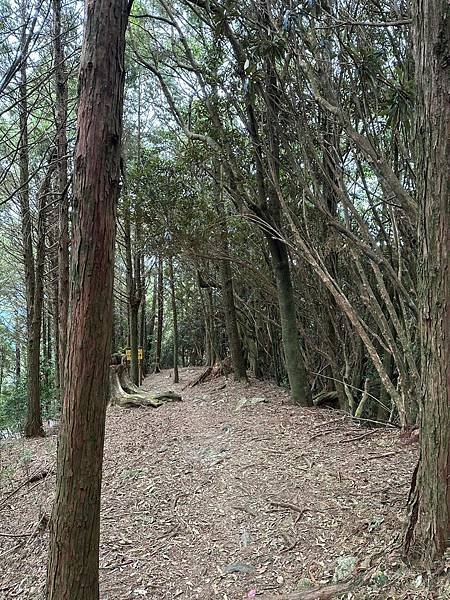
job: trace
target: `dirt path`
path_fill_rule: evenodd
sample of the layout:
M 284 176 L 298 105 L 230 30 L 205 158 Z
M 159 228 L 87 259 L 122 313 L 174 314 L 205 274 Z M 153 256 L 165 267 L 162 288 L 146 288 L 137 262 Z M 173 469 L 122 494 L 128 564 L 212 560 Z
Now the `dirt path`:
M 184 402 L 168 404 L 159 409 L 108 409 L 102 514 L 101 575 L 102 600 L 194 598 L 236 600 L 249 597 L 286 598 L 301 585 L 317 585 L 331 581 L 338 563 L 356 564 L 356 572 L 371 572 L 370 587 L 351 596 L 355 598 L 388 598 L 392 581 L 383 579 L 383 559 L 395 563 L 394 543 L 401 527 L 416 447 L 402 445 L 397 432 L 361 429 L 327 410 L 301 410 L 282 403 L 288 396 L 273 384 L 253 381 L 249 387 L 221 379 L 182 391 Z M 0 447 L 0 598 L 42 599 L 48 534 L 44 526 L 35 531 L 41 517 L 50 514 L 54 474 L 26 486 L 5 502 L 9 493 L 34 472 L 54 468 L 55 436 L 43 440 L 13 442 Z M 147 389 L 180 391 L 199 371 L 181 370 L 182 383 L 175 387 L 167 371 L 144 382 Z M 29 537 L 8 537 L 31 533 Z

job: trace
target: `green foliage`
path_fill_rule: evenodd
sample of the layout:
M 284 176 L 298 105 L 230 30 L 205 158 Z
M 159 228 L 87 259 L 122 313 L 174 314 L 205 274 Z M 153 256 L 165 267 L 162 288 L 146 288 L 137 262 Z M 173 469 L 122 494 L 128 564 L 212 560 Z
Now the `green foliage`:
M 25 422 L 27 411 L 27 383 L 25 377 L 17 383 L 11 384 L 5 387 L 0 396 L 0 431 L 21 431 Z M 43 420 L 54 420 L 59 414 L 58 396 L 54 381 L 54 369 L 43 360 L 41 368 L 41 398 L 42 416 Z
M 0 397 L 0 430 L 18 431 L 22 429 L 26 415 L 27 399 L 26 380 L 21 380 L 16 384 L 5 390 Z

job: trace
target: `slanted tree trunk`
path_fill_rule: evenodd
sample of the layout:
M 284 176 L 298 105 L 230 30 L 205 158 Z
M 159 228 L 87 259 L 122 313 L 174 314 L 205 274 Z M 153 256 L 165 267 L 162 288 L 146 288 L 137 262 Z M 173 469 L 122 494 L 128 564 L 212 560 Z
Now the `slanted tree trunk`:
M 246 367 L 241 338 L 239 334 L 236 312 L 233 284 L 233 278 L 229 254 L 228 229 L 223 194 L 222 169 L 220 166 L 218 170 L 219 184 L 217 204 L 217 209 L 220 220 L 220 248 L 222 256 L 220 262 L 220 275 L 222 290 L 222 299 L 227 333 L 233 367 L 234 380 L 239 381 L 247 381 Z
M 171 293 L 172 310 L 173 328 L 173 357 L 174 383 L 179 383 L 178 356 L 178 325 L 177 308 L 175 288 L 175 284 L 173 264 L 173 258 L 171 255 L 168 260 L 169 278 Z
M 125 32 L 130 4 L 127 0 L 86 2 L 86 20 L 79 79 L 78 130 L 74 161 L 74 198 L 77 212 L 74 221 L 71 302 L 63 405 L 58 449 L 56 495 L 50 526 L 50 543 L 47 579 L 47 600 L 99 600 L 99 563 L 100 497 L 106 408 L 109 396 L 109 366 L 111 350 L 112 303 L 116 207 L 119 191 L 123 96 Z
M 265 62 L 266 79 L 265 84 L 265 99 L 266 107 L 265 116 L 268 147 L 267 157 L 263 155 L 257 120 L 254 107 L 249 100 L 247 105 L 248 129 L 252 144 L 254 156 L 259 205 L 251 207 L 264 225 L 263 231 L 266 238 L 277 288 L 285 363 L 289 381 L 292 403 L 304 406 L 312 406 L 312 398 L 307 379 L 306 369 L 300 349 L 300 342 L 296 318 L 294 295 L 288 253 L 285 242 L 281 239 L 281 207 L 278 195 L 280 162 L 279 157 L 278 111 L 279 103 L 279 93 L 276 75 L 269 55 Z M 262 19 L 270 21 L 266 6 L 262 5 Z
M 449 308 L 449 245 L 450 183 L 448 166 L 450 162 L 450 105 L 448 96 L 450 87 L 450 64 L 448 57 L 450 42 L 450 13 L 447 0 L 415 0 L 414 7 L 416 78 L 418 94 L 417 129 L 417 171 L 418 198 L 420 210 L 419 235 L 420 249 L 418 290 L 419 292 L 421 351 L 420 459 L 410 493 L 410 519 L 405 538 L 405 551 L 407 556 L 429 562 L 442 556 L 449 545 L 450 535 L 450 376 L 449 349 L 450 331 Z
M 59 199 L 58 234 L 58 314 L 59 322 L 58 331 L 59 371 L 60 393 L 62 398 L 64 382 L 64 365 L 67 341 L 67 325 L 69 306 L 69 229 L 67 155 L 68 151 L 67 138 L 67 112 L 68 96 L 67 77 L 65 65 L 64 37 L 61 25 L 62 12 L 61 7 L 61 0 L 52 0 L 53 14 L 53 47 L 54 69 L 55 104 L 57 134 L 56 141 L 58 163 L 57 168 L 57 192 Z

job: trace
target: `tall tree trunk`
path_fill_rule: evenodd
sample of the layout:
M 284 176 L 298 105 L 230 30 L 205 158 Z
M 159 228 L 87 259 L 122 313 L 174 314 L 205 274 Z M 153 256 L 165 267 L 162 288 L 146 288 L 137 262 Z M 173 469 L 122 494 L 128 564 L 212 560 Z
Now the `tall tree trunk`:
M 130 346 L 131 352 L 130 375 L 131 379 L 135 385 L 139 385 L 139 375 L 138 352 L 138 333 L 139 329 L 138 325 L 139 319 L 139 304 L 134 302 L 129 304 L 130 326 Z
M 131 351 L 130 376 L 134 384 L 139 385 L 139 363 L 138 358 L 139 326 L 139 308 L 141 299 L 140 294 L 140 263 L 139 254 L 135 253 L 133 257 L 131 233 L 131 216 L 128 201 L 125 210 L 125 218 L 124 222 L 125 238 L 126 266 L 126 272 L 128 303 L 129 329 L 129 344 Z
M 209 338 L 209 354 L 210 360 L 209 364 L 214 365 L 216 361 L 220 358 L 218 350 L 217 338 L 214 315 L 214 305 L 213 292 L 211 287 L 206 288 L 206 316 L 208 324 Z
M 217 205 L 217 209 L 220 220 L 220 249 L 222 256 L 220 262 L 220 273 L 222 292 L 222 298 L 226 327 L 233 366 L 234 378 L 237 381 L 247 381 L 246 367 L 241 338 L 239 332 L 236 313 L 232 271 L 229 256 L 228 229 L 223 194 L 222 167 L 219 167 L 218 172 L 219 184 Z
M 303 358 L 301 354 L 296 316 L 295 302 L 290 269 L 288 252 L 285 244 L 276 239 L 268 237 L 269 248 L 276 282 L 281 323 L 283 347 L 284 351 L 286 368 L 290 386 L 292 402 L 304 406 L 311 406 L 312 402 Z
M 30 410 L 28 410 L 24 433 L 26 437 L 33 437 L 37 435 L 43 435 L 40 395 L 40 361 L 43 297 L 43 293 L 45 258 L 46 216 L 46 206 L 50 188 L 51 179 L 54 169 L 52 158 L 50 164 L 39 191 L 36 260 L 34 274 L 34 295 L 32 305 L 32 314 L 28 345 L 28 393 Z
M 74 164 L 74 194 L 77 212 L 74 222 L 71 301 L 63 406 L 58 449 L 56 497 L 51 520 L 47 588 L 47 600 L 99 600 L 99 571 L 100 497 L 106 408 L 109 396 L 109 367 L 111 347 L 112 304 L 116 206 L 119 192 L 123 97 L 125 32 L 130 5 L 128 1 L 86 0 L 86 20 L 79 79 L 78 130 Z
M 154 349 L 154 335 L 156 314 L 157 300 L 157 277 L 155 277 L 153 285 L 152 298 L 151 312 L 148 321 L 148 326 L 146 347 L 146 351 L 144 357 L 146 364 L 146 369 L 148 373 L 151 368 L 151 359 Z
M 46 201 L 49 192 L 51 171 L 46 177 L 39 200 L 38 209 L 39 213 L 37 235 L 36 261 L 35 274 L 35 295 L 33 303 L 33 315 L 31 335 L 33 339 L 33 346 L 32 383 L 34 390 L 33 397 L 39 398 L 39 413 L 41 413 L 40 394 L 41 341 L 44 335 L 42 330 L 43 316 L 43 293 L 45 258 Z M 29 423 L 27 422 L 25 429 L 26 436 Z M 31 426 L 32 431 L 34 426 Z
M 169 276 L 170 285 L 171 293 L 172 313 L 173 325 L 173 361 L 174 379 L 174 383 L 179 383 L 178 356 L 178 325 L 177 308 L 175 288 L 175 284 L 173 264 L 173 258 L 171 255 L 168 260 Z
M 19 316 L 16 310 L 15 317 L 15 385 L 17 386 L 20 381 L 21 375 L 21 341 L 20 337 Z
M 35 303 L 36 297 L 41 295 L 42 281 L 36 295 L 36 277 L 33 251 L 32 228 L 30 209 L 28 130 L 27 67 L 25 59 L 20 70 L 19 104 L 21 141 L 19 151 L 20 190 L 20 197 L 22 228 L 22 240 L 24 261 L 27 313 L 27 413 L 24 431 L 26 437 L 36 437 L 44 435 L 41 412 L 40 401 L 39 368 L 39 351 L 41 315 L 35 315 Z M 26 25 L 24 24 L 22 32 L 22 44 L 26 39 Z M 35 329 L 39 326 L 39 330 Z
M 281 322 L 282 338 L 286 369 L 289 381 L 292 403 L 304 406 L 312 406 L 312 398 L 307 378 L 306 369 L 300 349 L 300 342 L 296 318 L 294 295 L 287 246 L 281 238 L 281 208 L 278 196 L 280 162 L 279 157 L 278 113 L 279 101 L 279 93 L 276 74 L 270 57 L 266 57 L 265 66 L 266 75 L 264 100 L 266 104 L 265 118 L 266 126 L 266 137 L 268 141 L 268 150 L 265 162 L 262 150 L 263 146 L 261 142 L 254 107 L 249 99 L 247 106 L 248 130 L 252 143 L 254 156 L 259 205 L 251 208 L 265 225 L 263 230 L 267 241 L 274 275 L 276 283 Z M 270 20 L 266 5 L 262 4 L 262 17 L 270 30 Z
M 59 197 L 58 256 L 58 299 L 59 305 L 58 309 L 59 325 L 58 329 L 59 339 L 58 350 L 60 393 L 62 398 L 65 378 L 64 368 L 67 340 L 67 326 L 69 306 L 69 230 L 67 156 L 68 149 L 67 144 L 67 112 L 68 96 L 67 77 L 65 65 L 64 36 L 61 25 L 61 0 L 52 0 L 53 14 L 53 39 L 55 102 L 57 135 L 56 143 L 58 164 L 57 169 L 58 175 L 57 192 Z
M 139 345 L 143 352 L 143 357 L 140 363 L 140 386 L 142 383 L 143 378 L 147 373 L 145 352 L 146 348 L 147 330 L 147 316 L 146 307 L 147 301 L 146 286 L 144 270 L 144 258 L 141 254 L 141 281 L 140 285 L 141 289 L 141 303 L 140 314 L 139 337 Z
M 53 316 L 54 348 L 54 357 L 55 379 L 55 386 L 57 390 L 60 390 L 60 360 L 59 343 L 60 339 L 59 332 L 59 327 L 60 323 L 59 318 L 58 281 L 55 281 L 53 288 L 52 302 L 53 308 Z M 59 397 L 61 400 L 61 395 L 59 392 Z
M 202 309 L 204 320 L 204 338 L 205 358 L 205 362 L 207 366 L 212 366 L 214 362 L 214 354 L 212 340 L 211 323 L 210 314 L 205 302 L 202 288 L 199 285 L 199 293 Z
M 448 96 L 450 88 L 450 64 L 448 57 L 450 42 L 450 11 L 447 0 L 416 0 L 414 7 L 416 78 L 418 92 L 417 131 L 417 173 L 418 197 L 420 209 L 419 236 L 421 251 L 419 263 L 419 291 L 421 354 L 420 456 L 410 495 L 410 519 L 405 538 L 405 551 L 408 556 L 429 562 L 442 556 L 449 544 L 450 536 L 450 384 L 449 344 L 450 336 L 449 299 L 449 245 L 450 183 L 448 166 L 450 162 L 450 105 Z
M 156 346 L 155 359 L 154 372 L 159 374 L 160 370 L 161 355 L 162 345 L 163 321 L 164 303 L 163 276 L 163 260 L 161 254 L 158 258 L 157 290 L 157 333 Z

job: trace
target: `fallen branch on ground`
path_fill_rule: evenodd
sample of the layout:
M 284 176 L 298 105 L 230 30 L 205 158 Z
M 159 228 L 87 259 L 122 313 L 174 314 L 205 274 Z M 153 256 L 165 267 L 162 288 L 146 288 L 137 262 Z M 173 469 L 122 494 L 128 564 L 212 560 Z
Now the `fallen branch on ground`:
M 27 485 L 31 483 L 44 481 L 46 477 L 49 473 L 49 471 L 44 469 L 43 471 L 37 471 L 18 486 L 8 495 L 0 502 L 0 511 L 12 497 Z

